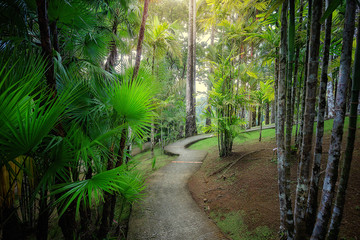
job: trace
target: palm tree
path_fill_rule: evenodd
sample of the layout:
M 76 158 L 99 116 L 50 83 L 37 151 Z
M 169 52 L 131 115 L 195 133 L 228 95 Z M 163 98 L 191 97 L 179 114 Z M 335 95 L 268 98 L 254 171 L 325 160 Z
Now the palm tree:
M 189 0 L 189 14 L 188 37 L 188 47 L 187 70 L 187 74 L 186 97 L 186 115 L 185 136 L 187 137 L 194 136 L 197 132 L 196 126 L 195 105 L 195 100 L 194 102 L 195 94 L 194 90 L 195 82 L 195 71 L 196 71 L 194 51 L 195 47 L 194 45 L 195 41 L 195 35 L 194 37 L 195 29 L 195 19 L 196 0 Z
M 325 239 L 327 232 L 327 227 L 330 219 L 331 209 L 338 172 L 338 163 L 339 163 L 345 113 L 346 95 L 350 72 L 352 47 L 355 23 L 355 16 L 356 4 L 354 0 L 349 0 L 346 2 L 345 21 L 343 36 L 343 44 L 339 74 L 339 79 L 336 98 L 335 115 L 331 137 L 328 160 L 326 170 L 322 192 L 321 202 L 314 229 L 312 233 L 311 239 L 315 240 L 320 239 Z
M 256 103 L 258 104 L 258 105 L 261 110 L 266 102 L 267 104 L 274 99 L 273 85 L 273 81 L 269 80 L 265 82 L 263 82 L 261 81 L 259 85 L 259 89 L 253 92 L 253 94 L 252 94 Z M 260 126 L 259 139 L 259 143 L 261 140 L 262 126 L 261 115 L 261 111 L 259 111 L 260 121 Z
M 150 0 L 144 0 L 144 5 L 142 18 L 141 25 L 140 27 L 138 40 L 136 54 L 135 66 L 134 68 L 133 77 L 131 78 L 135 79 L 137 75 L 139 70 L 141 57 L 142 51 L 142 45 L 144 38 L 145 30 L 146 20 L 148 16 L 148 12 L 149 4 Z
M 317 206 L 319 178 L 320 166 L 321 165 L 322 147 L 323 141 L 322 141 L 324 130 L 324 119 L 326 103 L 326 88 L 328 79 L 327 74 L 328 72 L 329 54 L 331 38 L 332 14 L 325 21 L 325 39 L 322 66 L 321 80 L 319 90 L 318 112 L 317 117 L 316 137 L 316 141 L 312 171 L 312 174 L 310 184 L 309 194 L 307 202 L 306 219 L 308 232 L 310 235 L 312 230 L 315 223 Z M 326 1 L 327 8 L 330 6 L 330 0 Z
M 155 77 L 157 74 L 157 67 L 156 60 L 163 57 L 166 53 L 170 53 L 171 56 L 175 58 L 181 58 L 181 53 L 179 47 L 178 41 L 176 39 L 176 22 L 170 24 L 166 22 L 161 23 L 156 15 L 151 22 L 146 35 L 145 36 L 145 42 L 149 47 L 149 52 L 151 51 L 152 62 L 151 65 L 152 73 Z M 151 128 L 151 148 L 152 158 L 154 158 L 155 133 L 155 124 Z
M 295 225 L 296 239 L 304 239 L 306 235 L 306 221 L 305 223 L 306 203 L 308 194 L 309 176 L 309 171 L 310 167 L 313 133 L 313 129 L 315 114 L 316 91 L 317 87 L 318 64 L 320 40 L 320 29 L 321 27 L 320 20 L 322 9 L 322 1 L 318 0 L 314 0 L 312 8 L 311 27 L 311 33 L 309 49 L 308 79 L 306 81 L 306 96 L 305 105 L 303 135 L 301 151 L 301 157 L 298 169 L 298 177 L 296 193 L 295 210 Z
M 346 147 L 344 160 L 341 173 L 340 180 L 337 192 L 336 199 L 333 209 L 328 234 L 328 239 L 333 240 L 337 239 L 342 218 L 344 210 L 345 199 L 347 186 L 350 173 L 350 169 L 353 153 L 357 126 L 358 104 L 360 85 L 360 75 L 359 68 L 354 67 L 353 72 L 351 103 L 349 122 L 348 134 L 347 143 Z M 357 35 L 357 44 L 355 56 L 354 66 L 358 66 L 360 59 L 360 48 L 358 44 L 360 44 L 360 33 L 358 30 Z M 360 18 L 357 20 L 360 21 Z

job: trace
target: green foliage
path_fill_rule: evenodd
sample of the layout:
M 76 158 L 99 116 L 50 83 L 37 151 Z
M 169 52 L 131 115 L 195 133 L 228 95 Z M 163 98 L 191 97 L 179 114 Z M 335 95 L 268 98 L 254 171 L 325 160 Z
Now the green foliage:
M 272 230 L 265 226 L 258 227 L 253 231 L 249 231 L 243 219 L 244 213 L 240 212 L 236 212 L 222 213 L 218 212 L 216 213 L 211 213 L 210 215 L 216 222 L 220 229 L 234 240 L 266 240 L 275 238 L 275 234 Z
M 209 103 L 214 110 L 211 114 L 213 119 L 214 119 L 212 127 L 217 131 L 218 137 L 218 141 L 219 153 L 221 157 L 226 156 L 231 152 L 234 137 L 236 136 L 241 126 L 245 124 L 245 122 L 237 116 L 237 109 L 245 104 L 246 100 L 245 94 L 238 92 L 237 94 L 233 82 L 233 68 L 230 59 L 231 55 L 226 59 L 220 58 L 220 63 L 213 63 L 214 67 L 214 71 L 212 83 L 213 87 L 209 94 Z M 209 131 L 211 129 L 205 129 Z

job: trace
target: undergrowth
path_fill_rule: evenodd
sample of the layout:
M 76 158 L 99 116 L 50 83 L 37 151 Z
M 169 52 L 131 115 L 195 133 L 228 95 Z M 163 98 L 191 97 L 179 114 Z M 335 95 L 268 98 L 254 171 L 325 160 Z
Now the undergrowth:
M 211 218 L 214 219 L 218 226 L 222 231 L 234 240 L 267 240 L 276 239 L 276 235 L 271 229 L 266 226 L 260 226 L 252 231 L 249 230 L 243 219 L 245 214 L 241 211 L 236 212 L 231 212 L 227 213 L 213 212 L 210 213 Z

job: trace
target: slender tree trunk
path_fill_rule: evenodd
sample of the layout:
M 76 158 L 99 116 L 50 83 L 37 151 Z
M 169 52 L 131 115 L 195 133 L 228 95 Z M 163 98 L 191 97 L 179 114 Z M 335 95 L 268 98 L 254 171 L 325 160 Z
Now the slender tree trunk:
M 265 123 L 267 126 L 270 122 L 270 106 L 269 102 L 266 102 L 265 105 Z
M 140 27 L 138 40 L 137 47 L 135 65 L 134 70 L 132 78 L 132 81 L 137 77 L 140 65 L 142 50 L 142 42 L 143 44 L 145 30 L 146 20 L 148 16 L 149 0 L 144 0 L 144 7 L 143 12 L 141 25 Z
M 285 141 L 284 137 L 285 125 L 286 97 L 286 72 L 287 64 L 286 60 L 287 56 L 287 19 L 288 1 L 284 1 L 282 6 L 281 19 L 281 34 L 280 57 L 280 66 L 278 84 L 278 98 L 277 127 L 276 131 L 277 143 L 278 169 L 278 176 L 280 211 L 280 232 L 284 233 L 285 239 L 293 239 L 293 216 L 291 202 L 290 183 L 290 179 L 288 179 L 287 170 L 290 166 L 285 154 Z
M 40 32 L 41 44 L 42 48 L 42 52 L 47 62 L 47 70 L 45 73 L 46 78 L 49 89 L 55 92 L 56 90 L 56 83 L 54 73 L 54 65 L 52 53 L 52 49 L 50 37 L 50 32 L 48 16 L 47 9 L 47 1 L 45 0 L 36 0 L 38 16 L 38 21 Z
M 206 126 L 211 126 L 211 107 L 209 103 L 210 98 L 209 97 L 209 93 L 212 87 L 210 81 L 208 81 L 207 90 L 208 94 L 207 95 L 207 102 L 208 104 L 207 111 L 209 115 L 210 116 L 206 117 Z M 211 29 L 210 44 L 212 46 L 214 46 L 215 32 L 215 24 L 213 24 Z M 213 73 L 213 69 L 210 65 L 210 74 L 212 74 Z
M 252 115 L 252 126 L 257 126 L 256 121 L 257 111 L 256 110 L 256 106 L 254 106 L 254 107 L 251 117 Z
M 192 58 L 193 64 L 193 86 L 194 84 L 193 90 L 194 94 L 193 98 L 194 112 L 195 123 L 196 121 L 196 0 L 193 0 L 193 16 L 192 14 L 193 22 L 193 28 L 192 26 L 193 34 L 193 60 Z M 197 130 L 195 125 L 195 134 L 197 134 Z
M 292 104 L 291 110 L 292 110 L 291 116 L 294 117 L 295 109 L 296 106 L 296 116 L 295 120 L 296 124 L 295 141 L 296 141 L 298 129 L 298 119 L 299 109 L 298 109 L 300 97 L 300 90 L 301 82 L 300 84 L 301 79 L 298 78 L 299 66 L 300 48 L 298 45 L 296 48 L 295 56 L 294 77 L 294 81 L 292 91 L 292 100 L 291 104 Z M 299 21 L 299 32 L 302 30 L 303 26 L 302 27 L 303 21 L 303 4 L 304 6 L 303 0 L 300 0 Z
M 309 174 L 311 158 L 313 134 L 313 130 L 315 115 L 316 92 L 317 86 L 317 80 L 319 60 L 320 32 L 321 25 L 320 22 L 322 7 L 322 0 L 314 0 L 313 3 L 311 27 L 311 32 L 309 50 L 309 58 L 307 86 L 304 117 L 303 137 L 302 141 L 300 161 L 298 167 L 298 178 L 296 191 L 295 214 L 295 225 L 296 239 L 301 240 L 306 238 L 306 222 L 305 216 L 306 212 L 309 180 Z
M 276 104 L 275 100 L 271 102 L 271 113 L 270 122 L 271 124 L 275 123 L 276 106 Z
M 151 139 L 151 157 L 153 160 L 155 156 L 154 152 L 155 142 L 155 126 L 154 121 L 152 121 L 151 126 L 151 137 L 150 135 Z M 152 65 L 152 73 L 154 76 L 155 72 L 155 57 L 156 51 L 156 47 L 154 44 L 153 48 Z
M 274 82 L 275 88 L 274 86 L 275 91 L 274 95 L 275 99 L 274 98 L 275 106 L 273 114 L 272 112 L 273 117 L 274 115 L 275 129 L 277 133 L 277 127 L 278 118 L 277 120 L 278 104 L 278 91 L 279 73 L 279 60 L 277 56 L 275 59 L 275 75 L 274 73 L 275 84 Z M 279 48 L 276 48 L 276 52 L 278 53 L 279 52 Z
M 287 83 L 286 81 L 287 86 L 286 91 L 287 89 L 286 95 L 287 93 L 286 100 L 286 136 L 285 143 L 286 153 L 286 158 L 290 160 L 291 150 L 292 125 L 293 119 L 292 100 L 293 78 L 294 61 L 295 45 L 295 0 L 289 0 L 290 9 L 288 33 L 288 56 Z
M 100 227 L 98 231 L 97 236 L 98 239 L 105 239 L 110 229 L 111 223 L 109 219 L 110 214 L 111 210 L 111 199 L 112 195 L 111 194 L 106 192 L 105 194 L 104 192 L 104 202 L 102 212 L 101 222 Z M 114 146 L 111 146 L 110 151 L 112 154 L 112 155 L 111 159 L 108 160 L 107 165 L 107 170 L 110 170 L 114 168 L 114 162 L 115 158 L 114 153 Z
M 357 127 L 357 119 L 358 111 L 357 113 L 360 85 L 360 44 L 360 32 L 358 27 L 357 36 L 357 41 L 353 72 L 351 101 L 349 121 L 348 135 L 347 142 L 342 170 L 340 178 L 340 182 L 338 188 L 336 199 L 332 213 L 329 230 L 328 236 L 328 240 L 336 240 L 338 236 L 344 209 L 346 192 L 350 171 L 351 164 L 353 153 Z M 360 25 L 360 16 L 357 21 Z
M 85 204 L 84 204 L 83 200 L 80 204 L 80 223 L 81 227 L 80 231 L 81 237 L 80 239 L 86 239 L 90 240 L 94 239 L 93 236 L 93 232 L 89 230 L 89 226 L 91 222 L 92 215 L 90 206 Z M 86 173 L 85 179 L 91 179 L 92 177 L 93 172 L 91 167 L 89 167 Z
M 114 39 L 113 39 L 110 44 L 110 53 L 105 64 L 105 70 L 108 71 L 115 71 L 115 67 L 118 54 L 115 39 Z M 118 21 L 116 17 L 115 18 L 113 22 L 112 30 L 113 38 L 115 38 L 115 37 L 117 34 Z
M 188 137 L 192 136 L 196 134 L 196 125 L 195 110 L 194 93 L 195 95 L 194 88 L 194 73 L 195 69 L 194 62 L 194 18 L 193 14 L 195 14 L 194 9 L 196 6 L 195 0 L 189 0 L 189 25 L 188 34 L 189 32 L 188 41 L 188 50 L 187 69 L 187 73 L 186 96 L 186 117 L 185 136 Z
M 50 37 L 50 28 L 47 10 L 47 0 L 36 0 L 37 9 L 38 15 L 38 21 L 40 32 L 42 51 L 47 63 L 47 70 L 45 73 L 46 78 L 48 87 L 52 92 L 52 97 L 56 97 L 56 83 L 54 71 L 54 65 L 52 53 L 52 49 Z M 74 236 L 76 230 L 74 205 L 72 203 L 67 209 L 63 215 L 59 220 L 59 226 L 60 226 L 64 236 L 64 239 L 72 239 Z M 61 124 L 56 125 L 57 135 L 62 136 L 66 136 Z M 43 228 L 42 230 L 47 231 L 42 234 L 46 237 L 48 229 Z M 46 216 L 44 216 L 44 220 L 41 220 L 45 223 Z
M 345 18 L 345 22 L 343 34 L 343 45 L 340 63 L 339 75 L 335 111 L 335 115 L 332 132 L 327 165 L 324 181 L 322 193 L 321 203 L 315 226 L 311 238 L 313 240 L 318 240 L 325 239 L 327 231 L 328 223 L 330 218 L 332 202 L 335 189 L 335 184 L 337 180 L 338 170 L 338 165 L 341 152 L 341 146 L 345 114 L 346 102 L 346 94 L 350 75 L 351 59 L 352 47 L 355 24 L 355 18 L 356 4 L 354 0 L 347 0 L 346 5 Z
M 249 130 L 252 126 L 252 114 L 251 105 L 248 110 L 248 128 Z
M 319 182 L 319 178 L 321 161 L 324 129 L 324 120 L 326 104 L 326 88 L 328 79 L 327 74 L 328 72 L 329 54 L 331 39 L 332 15 L 331 15 L 326 19 L 325 26 L 325 38 L 323 55 L 322 64 L 322 68 L 320 85 L 319 92 L 318 109 L 317 118 L 316 139 L 311 179 L 308 199 L 307 200 L 306 221 L 306 225 L 308 235 L 311 235 L 315 222 L 316 218 L 317 205 Z M 329 5 L 331 0 L 326 0 L 326 9 Z
M 304 76 L 302 93 L 301 108 L 301 115 L 300 120 L 301 118 L 300 124 L 299 135 L 297 139 L 297 144 L 300 149 L 300 155 L 301 153 L 301 145 L 303 138 L 304 119 L 305 107 L 305 101 L 306 97 L 307 87 L 308 69 L 309 55 L 310 35 L 310 28 L 308 27 L 307 30 L 307 38 L 306 51 L 304 65 Z M 309 27 L 311 25 L 312 11 L 312 4 L 313 0 L 309 0 L 308 3 L 308 25 Z
M 261 112 L 262 110 L 260 105 L 258 108 L 258 126 L 260 126 L 261 122 Z
M 327 98 L 328 118 L 333 118 L 334 116 L 334 100 L 333 83 L 334 79 L 332 77 L 332 71 L 330 71 L 329 74 L 330 78 L 331 78 L 329 82 L 328 80 L 327 87 Z M 333 59 L 333 57 L 331 57 L 331 62 Z
M 260 121 L 259 119 L 260 127 L 259 138 L 259 142 L 261 142 L 262 134 L 262 125 L 261 116 L 262 118 L 261 113 L 261 106 L 259 106 L 259 117 Z

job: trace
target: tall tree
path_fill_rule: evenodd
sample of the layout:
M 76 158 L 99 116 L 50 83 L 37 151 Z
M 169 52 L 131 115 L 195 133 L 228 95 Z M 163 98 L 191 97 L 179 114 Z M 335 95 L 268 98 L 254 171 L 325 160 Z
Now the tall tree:
M 194 91 L 195 80 L 194 78 L 195 74 L 194 47 L 195 49 L 194 42 L 195 44 L 194 37 L 195 39 L 194 33 L 195 33 L 194 29 L 195 25 L 194 19 L 195 20 L 194 14 L 195 14 L 194 8 L 196 8 L 196 0 L 189 0 L 189 13 L 188 36 L 188 50 L 187 65 L 186 100 L 186 116 L 185 137 L 189 137 L 197 134 L 196 126 L 195 105 L 194 96 L 195 92 Z
M 132 80 L 136 79 L 137 76 L 139 71 L 141 58 L 142 52 L 142 45 L 144 38 L 145 30 L 146 20 L 148 16 L 149 0 L 144 0 L 144 5 L 142 19 L 140 28 L 139 33 L 138 41 L 137 46 L 135 64 L 134 71 L 133 73 Z
M 357 42 L 356 49 L 353 72 L 352 85 L 351 105 L 350 110 L 349 123 L 347 143 L 344 160 L 341 173 L 336 199 L 333 210 L 328 234 L 328 240 L 336 240 L 338 235 L 344 209 L 346 192 L 350 171 L 351 164 L 353 153 L 357 126 L 358 104 L 360 85 L 360 66 L 359 68 L 360 60 L 360 31 L 357 31 Z M 358 24 L 360 24 L 360 18 L 358 18 Z
M 344 30 L 343 33 L 343 44 L 341 58 L 340 62 L 339 77 L 336 98 L 335 114 L 332 132 L 327 165 L 323 185 L 321 203 L 317 217 L 316 222 L 311 238 L 313 240 L 321 240 L 326 238 L 328 224 L 331 214 L 332 201 L 334 196 L 335 186 L 338 174 L 338 166 L 341 153 L 341 146 L 345 114 L 346 102 L 346 96 L 350 75 L 353 37 L 354 33 L 355 23 L 356 1 L 352 0 L 347 0 L 346 5 Z
M 286 85 L 287 83 L 286 94 L 286 137 L 285 141 L 286 153 L 288 159 L 290 158 L 291 150 L 292 125 L 293 119 L 292 91 L 293 87 L 293 74 L 294 64 L 295 42 L 295 0 L 289 0 L 289 16 L 288 39 L 288 59 L 287 80 Z
M 317 201 L 318 197 L 319 179 L 321 161 L 323 140 L 324 128 L 324 122 L 326 103 L 326 90 L 328 79 L 328 73 L 329 55 L 331 39 L 332 18 L 332 14 L 330 14 L 325 23 L 325 39 L 323 52 L 321 77 L 318 98 L 318 110 L 317 119 L 316 136 L 316 140 L 312 170 L 309 193 L 307 204 L 306 217 L 307 231 L 310 236 L 316 219 Z M 326 0 L 326 8 L 328 8 L 332 0 Z
M 280 214 L 280 231 L 285 234 L 286 239 L 293 239 L 293 217 L 290 192 L 290 181 L 287 171 L 290 166 L 289 159 L 287 159 L 285 152 L 285 141 L 284 137 L 285 127 L 286 98 L 286 80 L 287 58 L 287 23 L 288 1 L 284 1 L 282 6 L 281 19 L 281 32 L 280 55 L 280 61 L 278 85 L 277 129 L 276 130 L 277 145 L 278 171 Z
M 301 95 L 302 95 L 301 102 L 301 108 L 300 121 L 299 134 L 296 138 L 297 144 L 298 145 L 300 149 L 300 154 L 302 149 L 301 147 L 303 136 L 304 121 L 305 105 L 307 86 L 306 82 L 308 77 L 308 67 L 309 55 L 310 35 L 310 27 L 307 27 L 307 34 L 306 47 L 304 59 L 304 77 L 302 90 Z M 308 3 L 308 18 L 307 25 L 311 27 L 312 12 L 312 8 L 313 0 L 309 0 Z
M 319 60 L 320 30 L 321 26 L 320 22 L 322 7 L 322 0 L 314 0 L 313 3 L 311 23 L 311 29 L 309 51 L 308 76 L 306 83 L 306 94 L 304 118 L 303 136 L 301 150 L 301 157 L 298 168 L 298 176 L 296 192 L 295 213 L 295 224 L 296 240 L 305 239 L 306 233 L 306 223 L 305 218 L 309 179 L 309 168 L 311 160 L 311 156 L 313 133 L 313 128 L 315 116 L 316 91 L 317 87 L 317 80 Z

